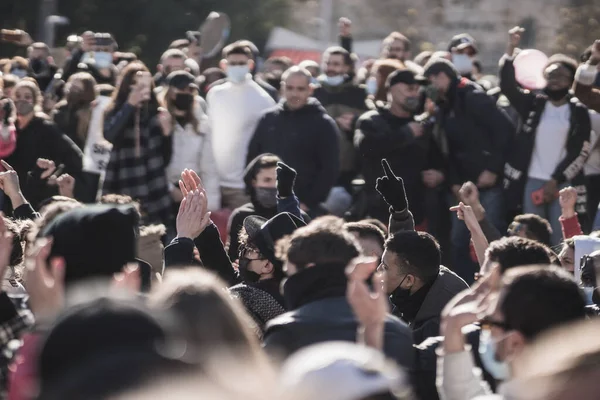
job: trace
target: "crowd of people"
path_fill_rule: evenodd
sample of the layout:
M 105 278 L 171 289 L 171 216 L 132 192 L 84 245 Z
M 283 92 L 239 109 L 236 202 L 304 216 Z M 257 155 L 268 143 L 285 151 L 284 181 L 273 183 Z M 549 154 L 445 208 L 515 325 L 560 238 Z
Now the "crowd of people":
M 510 29 L 498 75 L 482 75 L 476 40 L 465 32 L 450 38 L 446 50 L 415 54 L 410 39 L 396 31 L 383 40 L 379 59 L 360 60 L 353 52 L 351 21 L 342 17 L 339 24 L 340 45 L 326 49 L 319 63 L 307 59 L 295 65 L 286 57 L 261 58 L 258 48 L 246 39 L 225 46 L 219 66 L 205 69 L 199 31 L 173 42 L 153 69 L 131 53 L 121 52 L 112 34 L 87 32 L 68 37 L 66 64 L 57 66 L 46 43 L 34 42 L 24 31 L 8 31 L 18 56 L 0 60 L 0 201 L 4 213 L 0 220 L 0 398 L 14 400 L 43 399 L 265 398 L 364 400 L 419 399 L 594 399 L 598 392 L 600 304 L 596 274 L 600 267 L 600 145 L 600 39 L 584 51 L 579 62 L 563 54 L 553 54 L 540 72 L 544 85 L 531 88 L 519 81 L 515 66 L 523 28 Z

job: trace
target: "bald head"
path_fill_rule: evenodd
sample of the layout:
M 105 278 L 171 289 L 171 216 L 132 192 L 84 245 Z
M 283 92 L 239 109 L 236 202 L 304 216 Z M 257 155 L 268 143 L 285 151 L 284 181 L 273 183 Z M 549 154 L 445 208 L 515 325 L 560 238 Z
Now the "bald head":
M 286 107 L 291 110 L 297 110 L 303 108 L 308 102 L 309 97 L 312 95 L 313 91 L 311 80 L 312 77 L 309 71 L 304 68 L 294 66 L 285 71 L 282 77 L 282 86 L 281 88 L 283 97 L 286 99 Z

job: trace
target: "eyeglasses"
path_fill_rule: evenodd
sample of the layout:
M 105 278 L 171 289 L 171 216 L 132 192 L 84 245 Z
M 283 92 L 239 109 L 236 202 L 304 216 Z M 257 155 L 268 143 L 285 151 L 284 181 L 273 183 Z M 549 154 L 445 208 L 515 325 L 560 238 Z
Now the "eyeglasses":
M 480 321 L 481 327 L 483 329 L 491 329 L 491 327 L 496 327 L 506 331 L 511 330 L 510 326 L 506 322 L 495 320 L 491 318 L 487 317 L 489 318 L 485 318 Z

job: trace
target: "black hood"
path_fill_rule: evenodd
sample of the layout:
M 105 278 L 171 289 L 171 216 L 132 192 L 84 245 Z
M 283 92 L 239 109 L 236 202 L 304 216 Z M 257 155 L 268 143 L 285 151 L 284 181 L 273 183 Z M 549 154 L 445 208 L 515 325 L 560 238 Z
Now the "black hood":
M 313 97 L 309 97 L 307 104 L 303 107 L 297 110 L 292 110 L 288 108 L 287 104 L 287 100 L 284 98 L 281 99 L 277 106 L 282 112 L 290 113 L 305 114 L 325 114 L 327 113 L 325 109 L 322 105 L 317 99 Z

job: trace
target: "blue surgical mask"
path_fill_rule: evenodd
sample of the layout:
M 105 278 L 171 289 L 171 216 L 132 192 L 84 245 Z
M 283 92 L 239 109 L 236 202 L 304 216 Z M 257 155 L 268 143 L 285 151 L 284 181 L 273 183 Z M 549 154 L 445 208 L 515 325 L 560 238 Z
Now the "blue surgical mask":
M 315 85 L 319 85 L 317 84 L 319 83 L 317 78 L 313 77 L 311 79 L 311 84 Z
M 473 67 L 471 58 L 465 54 L 453 54 L 452 58 L 452 62 L 455 67 L 461 75 L 467 74 L 472 72 Z
M 86 63 L 86 64 L 92 61 L 93 59 L 92 53 L 88 52 L 86 52 L 82 55 L 80 63 Z
M 480 337 L 479 352 L 484 368 L 497 380 L 506 381 L 510 376 L 510 372 L 508 364 L 505 362 L 498 361 L 496 358 L 496 351 L 497 341 L 494 341 L 489 330 L 481 330 Z
M 95 52 L 94 54 L 94 58 L 97 68 L 101 69 L 108 68 L 112 63 L 112 56 L 110 53 L 106 52 Z
M 366 89 L 368 94 L 374 96 L 377 92 L 378 89 L 377 80 L 375 77 L 369 77 L 366 82 Z
M 229 80 L 234 83 L 240 83 L 244 82 L 246 78 L 250 71 L 248 65 L 237 65 L 233 66 L 227 66 L 227 76 Z
M 337 86 L 341 85 L 344 81 L 344 75 L 339 75 L 331 76 L 331 77 L 326 75 L 325 77 L 325 81 L 328 85 L 333 86 Z
M 11 74 L 16 76 L 21 79 L 27 76 L 27 71 L 24 69 L 19 68 L 15 68 L 10 71 Z
M 594 290 L 596 290 L 592 287 L 583 287 L 583 290 L 585 294 L 586 301 L 586 305 L 592 305 L 594 304 L 593 300 Z

